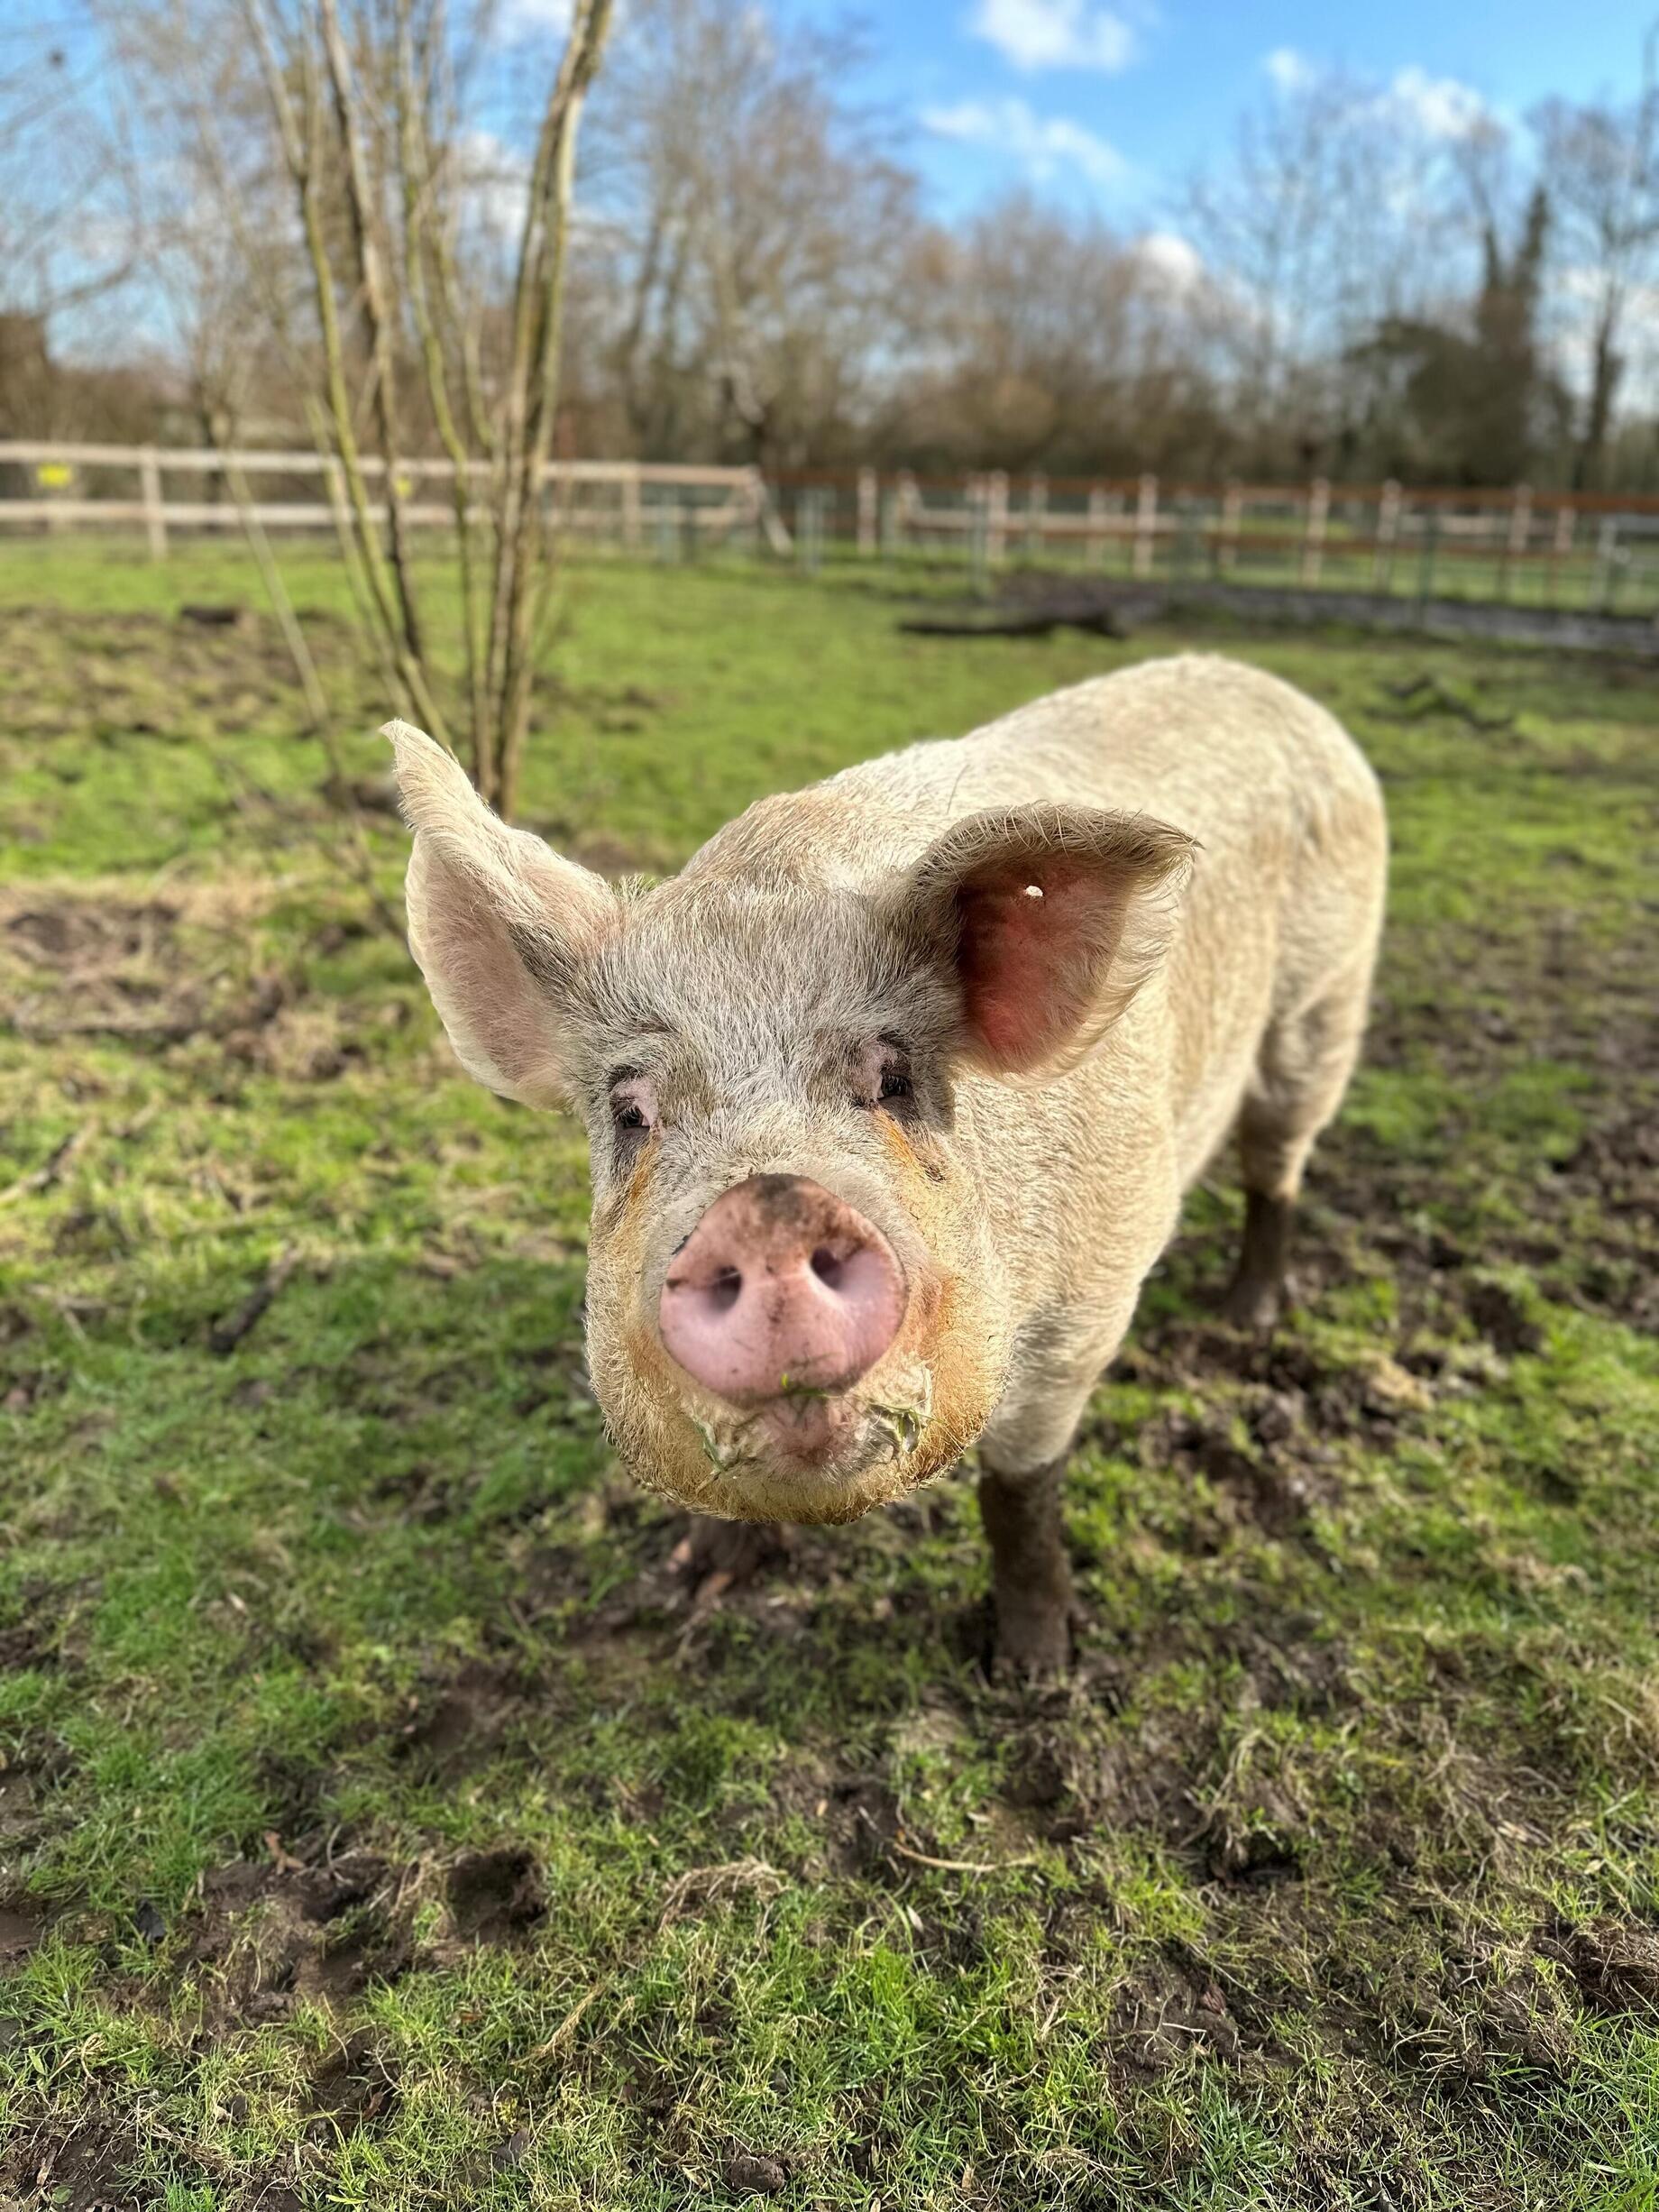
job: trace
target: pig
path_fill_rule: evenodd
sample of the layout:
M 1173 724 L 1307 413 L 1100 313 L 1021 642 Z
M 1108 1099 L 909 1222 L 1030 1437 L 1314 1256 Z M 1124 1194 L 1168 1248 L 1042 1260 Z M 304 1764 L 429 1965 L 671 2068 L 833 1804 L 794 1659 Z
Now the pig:
M 1045 697 L 962 739 L 924 742 L 749 807 L 665 882 L 615 886 L 490 812 L 450 755 L 406 723 L 388 725 L 412 849 L 407 882 L 410 944 L 460 1062 L 494 1093 L 538 1109 L 567 1102 L 586 1123 L 593 1187 L 586 1321 L 591 1376 L 616 1451 L 640 1482 L 701 1515 L 748 1522 L 845 1523 L 941 1475 L 976 1449 L 980 1512 L 991 1551 L 996 1664 L 1019 1675 L 1067 1668 L 1075 1607 L 1061 1523 L 1060 1474 L 1086 1400 L 1128 1331 L 1141 1283 L 1171 1236 L 1184 1194 L 1235 1127 L 1246 1208 L 1229 1313 L 1252 1331 L 1272 1326 L 1283 1303 L 1290 1216 L 1314 1140 L 1337 1110 L 1361 1045 L 1384 903 L 1388 839 L 1379 785 L 1352 739 L 1318 703 L 1265 673 L 1214 656 L 1181 656 L 1140 664 Z

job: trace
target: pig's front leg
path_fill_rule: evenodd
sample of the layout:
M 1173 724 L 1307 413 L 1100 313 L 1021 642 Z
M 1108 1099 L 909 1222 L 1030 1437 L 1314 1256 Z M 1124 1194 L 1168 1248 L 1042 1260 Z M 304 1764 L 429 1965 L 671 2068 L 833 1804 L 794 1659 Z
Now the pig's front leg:
M 706 1612 L 729 1591 L 740 1588 L 787 1559 L 792 1542 L 790 1532 L 775 1523 L 731 1520 L 692 1513 L 687 1529 L 671 1554 L 670 1565 L 683 1577 L 694 1613 Z
M 1077 1609 L 1063 1537 L 1060 1496 L 1071 1445 L 1102 1370 L 1116 1352 L 1132 1317 L 1138 1280 L 1121 1279 L 1107 1287 L 1096 1302 L 1054 1308 L 1032 1318 L 1029 1338 L 1043 1345 L 1043 1354 L 1016 1361 L 1007 1392 L 980 1440 L 980 1509 L 992 1557 L 995 1621 L 994 1659 L 1000 1672 L 1026 1676 L 1062 1674 L 1070 1663 L 1072 1619 Z
M 1026 1677 L 1062 1675 L 1069 1666 L 1073 1585 L 1062 1539 L 1060 1494 L 1066 1463 L 1063 1458 L 1029 1473 L 1011 1475 L 987 1471 L 981 1475 L 977 1496 L 992 1556 L 994 1614 L 994 1664 L 999 1672 Z

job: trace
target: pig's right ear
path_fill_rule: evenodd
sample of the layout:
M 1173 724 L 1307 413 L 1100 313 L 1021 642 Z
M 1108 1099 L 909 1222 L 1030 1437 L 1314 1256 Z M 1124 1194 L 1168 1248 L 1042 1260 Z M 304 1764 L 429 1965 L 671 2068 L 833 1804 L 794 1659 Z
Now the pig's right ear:
M 1145 816 L 1048 803 L 978 813 L 957 823 L 926 853 L 901 897 L 905 918 L 921 935 L 928 954 L 949 966 L 960 994 L 960 1053 L 967 1064 L 1004 1080 L 1044 1082 L 1077 1065 L 1126 1008 L 1165 952 L 1175 908 L 1191 867 L 1196 842 L 1184 832 Z
M 481 800 L 458 763 L 426 733 L 396 720 L 381 731 L 392 743 L 402 809 L 415 839 L 405 887 L 410 945 L 455 1052 L 469 1073 L 495 1093 L 533 1106 L 553 1106 L 568 1089 L 569 1039 L 578 970 L 616 921 L 620 904 L 603 879 L 555 854 L 539 838 L 505 825 Z

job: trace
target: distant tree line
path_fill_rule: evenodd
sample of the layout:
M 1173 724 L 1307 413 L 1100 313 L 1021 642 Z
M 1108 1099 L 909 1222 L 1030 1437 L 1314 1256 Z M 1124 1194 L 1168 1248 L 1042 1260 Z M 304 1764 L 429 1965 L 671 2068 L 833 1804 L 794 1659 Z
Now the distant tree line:
M 564 298 L 565 363 L 552 442 L 563 453 L 754 462 L 773 470 L 847 466 L 1181 476 L 1646 488 L 1659 484 L 1659 110 L 1650 40 L 1625 92 L 1590 104 L 1548 101 L 1515 130 L 1476 106 L 1436 115 L 1388 87 L 1304 68 L 1260 91 L 1228 146 L 1134 231 L 1022 192 L 951 225 L 931 216 L 892 124 L 857 98 L 858 52 L 846 41 L 721 0 L 630 0 L 590 102 Z M 0 434 L 270 441 L 308 435 L 296 396 L 296 355 L 326 348 L 314 270 L 247 0 L 91 0 L 96 33 L 72 50 L 14 35 L 0 66 Z M 339 342 L 365 406 L 395 405 L 405 452 L 446 449 L 435 390 L 488 413 L 512 378 L 517 268 L 534 142 L 518 102 L 519 18 L 421 0 L 341 0 L 338 17 L 355 117 L 331 103 L 307 152 L 314 217 L 339 280 Z M 310 0 L 269 0 L 277 54 L 289 54 Z M 422 316 L 422 280 L 451 306 L 437 334 Z M 378 271 L 380 315 L 346 272 Z

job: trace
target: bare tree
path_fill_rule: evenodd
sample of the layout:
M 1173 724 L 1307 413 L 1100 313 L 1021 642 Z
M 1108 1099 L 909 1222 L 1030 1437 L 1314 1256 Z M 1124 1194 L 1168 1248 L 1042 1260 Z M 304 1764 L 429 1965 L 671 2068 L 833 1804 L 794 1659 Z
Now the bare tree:
M 1531 118 L 1557 229 L 1561 282 L 1569 293 L 1564 310 L 1588 325 L 1590 380 L 1573 461 L 1573 482 L 1581 487 L 1599 482 L 1627 358 L 1626 334 L 1631 314 L 1659 259 L 1659 82 L 1655 81 L 1656 30 L 1647 36 L 1641 92 L 1629 102 L 1577 105 L 1556 99 L 1543 104 Z
M 1206 341 L 1195 324 L 1203 286 L 1196 268 L 1169 262 L 1170 241 L 1125 240 L 1092 216 L 1077 216 L 1018 192 L 994 203 L 959 233 L 930 232 L 915 244 L 907 262 L 901 375 L 880 420 L 882 434 L 920 465 L 1073 472 L 1159 466 L 1173 443 L 1210 442 L 1212 377 Z
M 74 434 L 89 393 L 86 381 L 52 373 L 53 353 L 67 336 L 84 356 L 125 354 L 119 366 L 133 367 L 131 350 L 119 345 L 115 303 L 139 264 L 141 247 L 130 145 L 97 97 L 104 58 L 97 41 L 77 19 L 53 9 L 23 7 L 0 19 L 0 406 L 14 434 Z
M 904 242 L 914 226 L 914 179 L 889 157 L 875 123 L 846 96 L 854 54 L 846 43 L 718 0 L 640 0 L 629 11 L 596 119 L 600 207 L 608 226 L 597 243 L 601 281 L 618 304 L 605 341 L 637 450 L 683 450 L 698 445 L 762 463 L 795 463 L 824 449 L 865 404 L 882 345 L 895 323 Z
M 179 319 L 204 358 L 196 381 L 218 397 L 204 418 L 234 421 L 236 394 L 227 390 L 227 303 L 255 308 L 269 358 L 280 363 L 303 432 L 329 461 L 330 500 L 352 589 L 396 704 L 447 742 L 453 727 L 481 792 L 505 813 L 517 803 L 537 641 L 551 573 L 547 476 L 558 399 L 574 161 L 581 115 L 605 44 L 611 0 L 574 0 L 567 39 L 545 87 L 523 161 L 496 148 L 512 175 L 510 200 L 490 205 L 493 249 L 473 263 L 464 249 L 480 217 L 479 129 L 466 105 L 470 74 L 491 36 L 487 2 L 459 21 L 437 0 L 155 0 L 112 12 L 109 32 L 158 173 L 174 186 L 151 194 L 151 224 L 187 307 Z M 453 716 L 413 546 L 409 511 L 429 460 L 448 476 L 461 583 L 462 701 Z M 515 242 L 502 252 L 500 234 L 509 207 Z
M 1192 178 L 1180 213 L 1215 285 L 1229 296 L 1234 399 L 1257 441 L 1256 466 L 1306 463 L 1341 429 L 1352 351 L 1376 322 L 1421 311 L 1436 287 L 1445 290 L 1473 274 L 1475 237 L 1456 179 L 1457 138 L 1425 136 L 1388 88 L 1332 70 L 1296 78 L 1242 116 L 1230 154 Z M 1425 239 L 1432 234 L 1439 251 L 1425 256 Z

